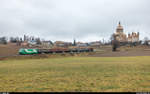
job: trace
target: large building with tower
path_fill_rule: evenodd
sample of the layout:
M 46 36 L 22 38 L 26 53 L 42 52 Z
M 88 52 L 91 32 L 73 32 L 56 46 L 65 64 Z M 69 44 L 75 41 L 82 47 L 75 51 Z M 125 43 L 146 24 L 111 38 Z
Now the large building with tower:
M 122 27 L 120 21 L 117 27 L 116 32 L 113 34 L 115 35 L 117 40 L 120 42 L 131 42 L 131 43 L 135 42 L 139 42 L 139 32 L 137 33 L 133 32 L 130 34 L 128 34 L 128 36 L 123 32 L 124 28 L 123 30 L 123 25 Z

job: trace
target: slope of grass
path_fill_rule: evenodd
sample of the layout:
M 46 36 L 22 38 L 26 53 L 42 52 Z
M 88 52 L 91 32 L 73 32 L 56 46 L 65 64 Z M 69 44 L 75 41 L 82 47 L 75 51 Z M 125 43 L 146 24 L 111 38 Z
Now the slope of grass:
M 150 61 L 149 56 L 145 56 L 141 57 L 68 57 L 62 58 L 40 59 L 36 59 L 14 60 L 10 60 L 0 61 L 0 92 L 4 92 L 7 91 L 11 92 L 15 91 L 16 92 L 20 91 L 25 92 L 25 91 L 29 92 L 38 91 L 44 92 L 57 91 L 90 91 L 94 92 L 96 91 L 105 92 L 109 92 L 109 91 L 113 92 L 126 91 L 126 92 L 131 91 L 139 92 L 140 91 L 150 91 Z

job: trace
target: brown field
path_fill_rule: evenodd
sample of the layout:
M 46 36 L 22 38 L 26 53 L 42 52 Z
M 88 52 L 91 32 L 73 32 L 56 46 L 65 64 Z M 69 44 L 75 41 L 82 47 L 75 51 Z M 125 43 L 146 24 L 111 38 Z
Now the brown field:
M 13 43 L 8 43 L 10 44 L 4 45 L 0 44 L 0 57 L 5 56 L 16 55 L 19 49 L 23 47 L 24 46 L 17 46 L 17 45 Z
M 96 51 L 92 54 L 83 54 L 82 56 L 97 57 L 114 57 L 129 56 L 150 56 L 150 47 L 146 46 L 142 46 L 130 47 L 122 47 L 118 48 L 118 51 L 114 52 L 112 52 L 112 50 L 111 46 L 102 46 L 99 48 L 93 49 Z M 28 47 L 18 46 L 15 44 L 9 43 L 11 44 L 5 45 L 1 45 L 0 43 L 0 59 L 2 59 L 4 57 L 10 57 L 14 55 L 17 55 L 18 54 L 18 50 L 21 48 L 26 48 Z M 42 55 L 39 57 L 48 57 L 46 56 L 42 56 Z M 65 55 L 60 55 L 63 56 Z M 67 56 L 66 54 L 65 56 Z
M 117 48 L 119 49 L 115 52 L 112 52 L 111 46 L 104 46 L 106 47 L 101 47 L 101 48 L 96 50 L 95 54 L 91 55 L 88 56 L 92 57 L 90 56 L 95 57 L 115 57 L 130 56 L 150 56 L 150 47 L 146 46 L 142 46 L 132 47 L 123 47 Z

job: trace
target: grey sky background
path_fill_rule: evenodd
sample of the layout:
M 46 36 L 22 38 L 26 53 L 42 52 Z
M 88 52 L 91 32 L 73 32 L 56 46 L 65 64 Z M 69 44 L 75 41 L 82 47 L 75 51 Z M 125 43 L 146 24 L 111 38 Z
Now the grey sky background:
M 89 42 L 90 41 L 102 40 L 103 38 L 107 40 L 109 39 L 111 34 L 116 31 L 115 30 L 119 20 L 120 21 L 124 28 L 124 32 L 127 34 L 133 32 L 140 32 L 140 39 L 143 39 L 145 37 L 149 37 L 150 35 L 150 0 L 0 0 L 0 37 L 3 36 L 19 36 L 23 37 L 24 34 L 31 36 L 40 37 L 45 39 L 54 41 L 58 40 L 67 41 L 73 41 L 74 37 L 77 41 Z

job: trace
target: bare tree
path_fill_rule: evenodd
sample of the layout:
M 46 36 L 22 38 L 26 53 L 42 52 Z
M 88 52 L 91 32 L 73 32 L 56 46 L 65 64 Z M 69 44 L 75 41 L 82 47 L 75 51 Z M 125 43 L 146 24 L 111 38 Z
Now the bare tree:
M 148 45 L 148 39 L 149 41 L 148 37 L 144 37 L 144 44 L 147 45 Z
M 116 51 L 119 46 L 119 41 L 115 38 L 117 37 L 114 33 L 111 37 L 112 50 L 112 51 Z
M 74 38 L 73 46 L 76 46 L 76 40 Z
M 3 44 L 7 44 L 7 38 L 5 37 L 1 37 L 0 39 L 0 43 Z
M 37 44 L 41 44 L 41 42 L 40 38 L 37 38 L 35 39 Z

